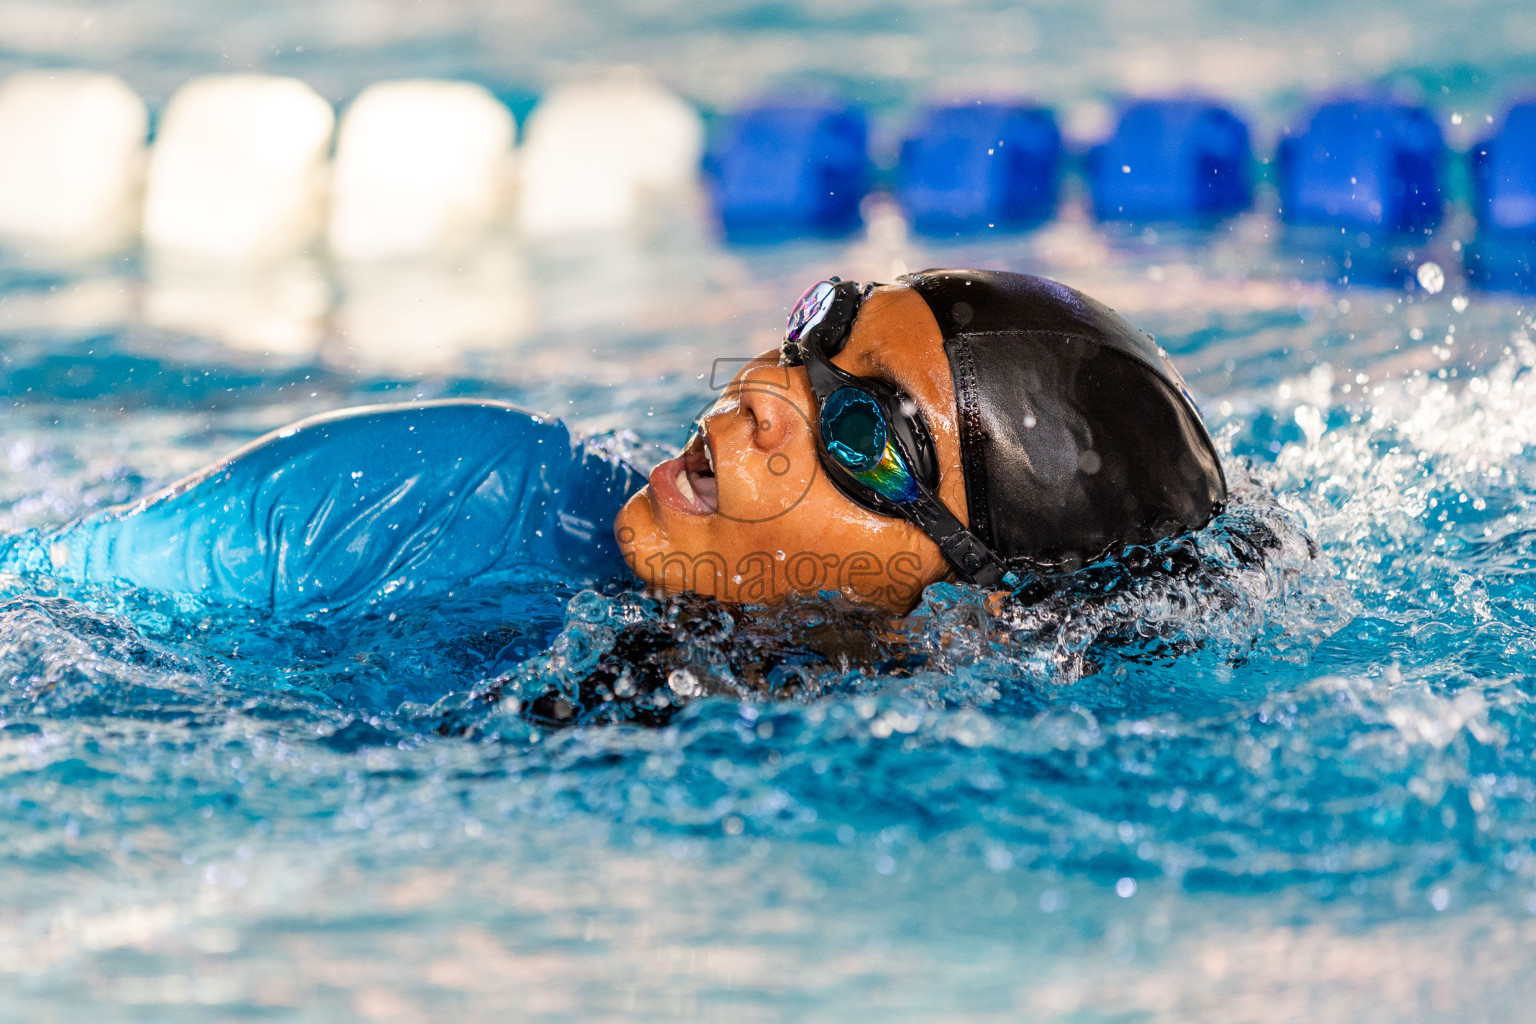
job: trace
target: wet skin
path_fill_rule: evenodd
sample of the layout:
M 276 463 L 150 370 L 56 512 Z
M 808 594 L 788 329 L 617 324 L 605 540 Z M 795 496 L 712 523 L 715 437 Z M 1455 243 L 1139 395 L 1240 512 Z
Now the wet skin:
M 907 520 L 875 514 L 844 496 L 821 470 L 815 448 L 816 403 L 804 368 L 780 366 L 777 351 L 749 363 L 727 386 L 681 454 L 653 469 L 647 486 L 630 498 L 615 520 L 615 534 L 629 567 L 650 586 L 669 592 L 696 591 L 730 602 L 773 602 L 794 594 L 839 589 L 851 598 L 902 613 L 914 606 L 925 585 L 947 577 L 951 569 L 934 542 Z M 917 403 L 933 436 L 942 472 L 937 496 L 965 523 L 967 519 L 952 380 L 940 330 L 924 300 L 904 285 L 878 288 L 863 304 L 846 346 L 832 361 L 854 376 L 882 378 L 894 384 Z

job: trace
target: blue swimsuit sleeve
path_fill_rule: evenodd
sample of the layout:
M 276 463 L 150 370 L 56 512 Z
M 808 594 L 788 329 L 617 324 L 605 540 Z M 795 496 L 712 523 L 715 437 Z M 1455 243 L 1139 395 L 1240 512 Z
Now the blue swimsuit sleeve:
M 356 409 L 312 418 L 263 437 L 221 461 L 133 505 L 118 507 L 66 527 L 43 541 L 54 574 L 81 582 L 115 582 L 292 614 L 365 608 L 394 595 L 423 595 L 536 568 L 585 583 L 625 572 L 611 532 L 614 516 L 626 498 L 645 483 L 639 472 L 572 439 L 565 425 L 499 402 L 450 401 Z

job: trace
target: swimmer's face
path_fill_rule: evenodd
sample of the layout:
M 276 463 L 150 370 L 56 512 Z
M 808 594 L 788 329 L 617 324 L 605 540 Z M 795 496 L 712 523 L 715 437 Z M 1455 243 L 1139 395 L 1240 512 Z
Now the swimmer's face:
M 749 363 L 725 389 L 679 457 L 657 466 L 645 487 L 627 502 L 615 521 L 616 536 L 629 567 L 649 585 L 669 592 L 695 591 L 733 602 L 774 602 L 794 593 L 840 590 L 853 599 L 903 612 L 911 609 L 925 586 L 948 575 L 949 565 L 934 542 L 908 520 L 875 514 L 843 495 L 820 468 L 815 445 L 816 404 L 805 369 L 780 365 L 777 351 Z M 939 327 L 923 299 L 906 285 L 880 287 L 863 303 L 846 346 L 832 361 L 853 376 L 881 378 L 894 384 L 917 403 L 933 436 L 942 470 L 937 494 L 962 522 L 967 521 L 952 381 Z

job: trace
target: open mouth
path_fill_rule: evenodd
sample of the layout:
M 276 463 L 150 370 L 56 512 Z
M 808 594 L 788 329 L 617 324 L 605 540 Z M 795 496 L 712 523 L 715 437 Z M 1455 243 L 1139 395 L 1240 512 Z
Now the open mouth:
M 685 497 L 702 503 L 712 511 L 718 508 L 718 483 L 713 467 L 709 447 L 701 444 L 698 452 L 684 453 L 685 465 L 677 473 L 676 482 Z
M 650 474 L 650 482 L 654 493 L 668 505 L 685 514 L 694 515 L 714 514 L 718 509 L 718 482 L 714 471 L 712 451 L 701 431 L 695 434 L 681 455 L 658 465 Z

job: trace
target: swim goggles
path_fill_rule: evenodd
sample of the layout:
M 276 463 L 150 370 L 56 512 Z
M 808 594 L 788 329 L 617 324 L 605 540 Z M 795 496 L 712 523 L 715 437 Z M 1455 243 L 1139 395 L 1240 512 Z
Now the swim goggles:
M 878 514 L 910 520 L 935 542 L 963 580 L 982 587 L 1015 586 L 1018 580 L 998 555 L 968 530 L 935 495 L 940 475 L 936 449 L 931 434 L 915 402 L 885 380 L 850 375 L 830 362 L 846 346 L 857 311 L 876 285 L 842 281 L 834 277 L 812 286 L 799 300 L 790 314 L 781 350 L 782 361 L 789 366 L 804 365 L 818 404 L 817 446 L 820 463 L 837 488 L 852 501 Z

